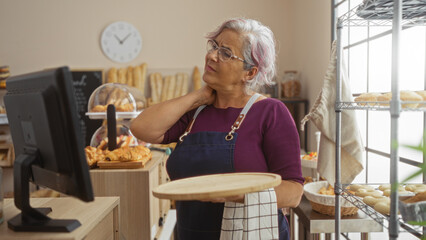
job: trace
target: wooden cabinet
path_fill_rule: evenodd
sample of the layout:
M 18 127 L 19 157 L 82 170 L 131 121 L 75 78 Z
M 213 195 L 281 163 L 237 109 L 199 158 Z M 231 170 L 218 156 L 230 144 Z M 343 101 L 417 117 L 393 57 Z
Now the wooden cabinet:
M 164 167 L 167 159 L 167 155 L 158 151 L 152 151 L 152 160 L 148 162 L 144 168 L 134 169 L 94 169 L 90 171 L 95 196 L 120 196 L 120 218 L 121 234 L 124 239 L 132 240 L 133 239 L 153 239 L 157 233 L 161 221 L 159 217 L 164 217 L 170 207 L 170 200 L 160 200 L 152 195 L 152 189 L 160 184 L 165 182 L 167 178 Z

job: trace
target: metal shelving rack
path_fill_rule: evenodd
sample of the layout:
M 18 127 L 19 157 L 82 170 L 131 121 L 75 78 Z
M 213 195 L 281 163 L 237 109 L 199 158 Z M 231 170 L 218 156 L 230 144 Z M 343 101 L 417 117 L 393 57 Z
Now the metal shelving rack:
M 401 221 L 398 216 L 398 191 L 392 191 L 391 196 L 391 203 L 390 216 L 385 216 L 376 212 L 370 207 L 366 205 L 356 197 L 346 192 L 342 186 L 341 179 L 341 110 L 368 110 L 389 111 L 391 115 L 391 134 L 390 181 L 393 189 L 397 189 L 398 171 L 399 154 L 398 147 L 391 143 L 398 142 L 398 120 L 402 111 L 424 111 L 426 117 L 426 108 L 419 108 L 413 109 L 401 107 L 404 102 L 400 101 L 399 86 L 399 76 L 400 38 L 402 29 L 415 26 L 426 25 L 426 20 L 424 16 L 426 12 L 425 7 L 419 8 L 410 8 L 410 4 L 403 6 L 401 0 L 393 0 L 393 4 L 392 19 L 378 19 L 378 16 L 371 12 L 363 11 L 370 15 L 375 20 L 361 18 L 356 13 L 363 7 L 359 5 L 337 19 L 336 7 L 346 0 L 344 0 L 338 3 L 334 0 L 332 2 L 332 20 L 333 22 L 332 39 L 337 38 L 336 95 L 335 109 L 336 115 L 336 157 L 335 161 L 336 170 L 335 174 L 336 179 L 335 188 L 336 195 L 335 208 L 335 239 L 340 239 L 340 196 L 344 197 L 368 215 L 388 229 L 389 233 L 389 239 L 397 239 L 400 226 L 417 237 L 421 237 L 422 233 L 422 229 L 418 229 Z M 392 42 L 392 71 L 391 84 L 392 98 L 387 107 L 381 102 L 342 102 L 342 84 L 340 64 L 342 57 L 342 41 L 341 33 L 343 27 L 354 26 L 360 27 L 367 26 L 392 26 Z M 378 2 L 381 0 L 368 0 L 364 2 Z M 410 16 L 417 16 L 411 19 Z

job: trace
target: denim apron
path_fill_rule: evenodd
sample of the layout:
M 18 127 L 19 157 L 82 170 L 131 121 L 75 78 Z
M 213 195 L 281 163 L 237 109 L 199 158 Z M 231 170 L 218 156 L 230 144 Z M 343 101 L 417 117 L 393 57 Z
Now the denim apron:
M 179 142 L 175 149 L 169 157 L 166 166 L 170 179 L 173 180 L 203 175 L 235 172 L 234 165 L 234 155 L 235 143 L 238 136 L 235 132 L 240 126 L 249 109 L 259 96 L 259 94 L 254 94 L 247 103 L 232 126 L 230 133 L 218 132 L 201 132 L 189 134 L 197 116 L 205 106 L 205 105 L 199 107 L 193 117 L 184 134 L 179 138 Z M 176 231 L 178 240 L 218 240 L 220 236 L 224 205 L 223 203 L 218 203 L 194 201 L 176 201 L 177 219 Z M 281 232 L 283 231 L 281 222 L 285 223 L 285 230 L 289 230 L 286 220 L 279 222 Z M 284 217 L 280 211 L 279 221 Z

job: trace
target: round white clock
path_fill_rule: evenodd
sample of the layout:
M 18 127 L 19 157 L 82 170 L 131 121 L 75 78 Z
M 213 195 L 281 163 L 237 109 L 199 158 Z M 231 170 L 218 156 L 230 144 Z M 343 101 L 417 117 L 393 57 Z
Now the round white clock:
M 123 21 L 119 21 L 110 24 L 106 27 L 102 33 L 101 38 L 101 47 L 104 54 L 110 59 L 116 62 L 128 62 L 132 60 L 137 57 L 141 50 L 142 46 L 142 40 L 139 31 L 131 24 Z

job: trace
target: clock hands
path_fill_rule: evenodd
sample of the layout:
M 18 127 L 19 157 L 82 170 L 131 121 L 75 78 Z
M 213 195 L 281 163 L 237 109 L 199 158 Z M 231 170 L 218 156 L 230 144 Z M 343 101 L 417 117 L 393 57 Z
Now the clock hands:
M 125 41 L 126 41 L 128 37 L 130 37 L 131 34 L 130 33 L 122 40 L 121 40 L 116 36 L 118 35 L 114 35 L 114 36 L 119 42 L 121 46 L 124 42 Z
M 122 44 L 121 40 L 117 37 L 118 36 L 114 34 L 114 36 L 118 41 L 121 45 Z
M 132 34 L 129 33 L 121 42 L 121 44 L 125 42 L 124 41 Z

